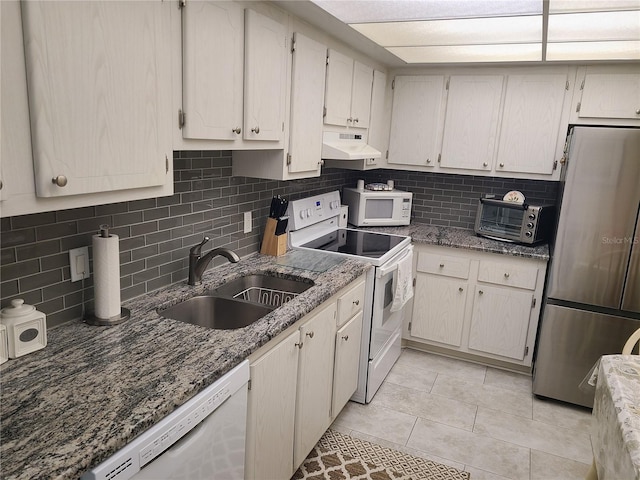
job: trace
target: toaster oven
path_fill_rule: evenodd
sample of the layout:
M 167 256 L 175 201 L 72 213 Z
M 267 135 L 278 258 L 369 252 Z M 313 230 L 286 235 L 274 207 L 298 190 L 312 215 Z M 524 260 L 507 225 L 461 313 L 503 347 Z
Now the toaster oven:
M 552 205 L 530 205 L 526 203 L 511 202 L 485 196 L 480 198 L 477 211 L 475 225 L 475 231 L 478 235 L 502 241 L 532 245 L 550 240 L 555 222 L 556 207 Z

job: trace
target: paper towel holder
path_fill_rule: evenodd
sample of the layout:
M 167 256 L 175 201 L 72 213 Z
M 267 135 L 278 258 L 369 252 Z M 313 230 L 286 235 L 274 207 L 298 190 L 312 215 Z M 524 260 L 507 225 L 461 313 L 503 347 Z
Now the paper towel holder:
M 83 320 L 88 324 L 94 326 L 110 326 L 122 323 L 130 318 L 130 311 L 122 306 L 119 314 L 108 318 L 102 318 L 98 317 L 94 314 L 87 315 Z M 99 227 L 98 235 L 103 238 L 109 238 L 109 225 L 101 224 Z

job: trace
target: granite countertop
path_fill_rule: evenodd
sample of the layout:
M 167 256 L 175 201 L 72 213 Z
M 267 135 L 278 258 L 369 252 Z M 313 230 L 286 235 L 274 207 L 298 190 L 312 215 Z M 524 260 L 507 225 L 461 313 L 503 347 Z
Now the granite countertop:
M 205 273 L 202 285 L 195 287 L 180 283 L 126 302 L 123 306 L 131 310 L 131 318 L 123 324 L 110 327 L 90 326 L 80 321 L 67 323 L 48 331 L 47 348 L 4 363 L 0 368 L 0 437 L 1 479 L 26 479 L 47 478 L 74 479 L 100 463 L 230 370 L 253 352 L 361 275 L 370 265 L 355 260 L 321 256 L 300 256 L 294 251 L 280 257 L 253 254 L 234 264 L 228 264 Z M 315 285 L 288 303 L 247 327 L 233 330 L 212 330 L 161 317 L 156 311 L 218 286 L 225 281 L 260 271 L 268 271 L 284 277 L 296 276 L 315 281 Z
M 494 240 L 483 237 L 477 236 L 473 230 L 455 227 L 435 226 L 416 223 L 407 226 L 393 227 L 371 227 L 376 231 L 394 234 L 411 236 L 412 240 L 415 244 L 424 244 L 435 245 L 507 255 L 544 260 L 548 261 L 550 257 L 549 248 L 546 243 L 534 246 L 530 246 Z

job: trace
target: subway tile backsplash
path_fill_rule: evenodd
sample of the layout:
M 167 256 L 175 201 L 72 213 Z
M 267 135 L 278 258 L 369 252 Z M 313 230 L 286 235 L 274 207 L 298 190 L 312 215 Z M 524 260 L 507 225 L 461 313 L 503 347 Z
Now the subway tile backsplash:
M 47 314 L 47 324 L 51 327 L 82 316 L 84 304 L 89 311 L 92 307 L 93 278 L 71 283 L 68 250 L 89 245 L 100 224 L 108 224 L 120 238 L 121 296 L 123 301 L 186 279 L 188 270 L 188 249 L 206 236 L 210 237 L 209 247 L 227 246 L 242 256 L 258 251 L 271 197 L 280 194 L 292 200 L 354 185 L 359 177 L 368 182 L 394 180 L 397 188 L 414 192 L 412 222 L 472 228 L 478 197 L 483 193 L 503 194 L 512 189 L 521 190 L 531 202 L 554 202 L 557 192 L 556 182 L 532 181 L 384 170 L 364 172 L 325 168 L 321 177 L 294 181 L 279 181 L 231 176 L 231 151 L 201 151 L 197 152 L 174 152 L 174 196 L 163 197 L 0 219 L 1 256 L 0 283 L 1 307 L 7 306 L 11 299 L 19 297 Z M 243 213 L 253 211 L 253 231 L 247 234 L 243 233 Z M 219 265 L 225 259 L 216 259 L 212 264 Z

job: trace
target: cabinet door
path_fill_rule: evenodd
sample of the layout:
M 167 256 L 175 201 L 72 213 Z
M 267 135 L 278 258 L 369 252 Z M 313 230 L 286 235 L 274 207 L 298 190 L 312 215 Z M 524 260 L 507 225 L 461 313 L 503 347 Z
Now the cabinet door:
M 182 130 L 183 138 L 194 139 L 234 140 L 241 139 L 243 97 L 244 39 L 244 9 L 235 2 L 189 2 L 182 8 L 183 50 L 183 109 L 185 120 Z
M 334 375 L 333 385 L 332 418 L 336 417 L 357 389 L 358 381 L 359 359 L 362 329 L 363 313 L 359 312 L 342 327 L 338 331 L 336 337 Z
M 331 422 L 330 412 L 331 408 L 333 372 L 336 326 L 336 304 L 334 302 L 317 314 L 300 328 L 300 337 L 303 344 L 300 353 L 298 373 L 298 387 L 296 404 L 294 458 L 294 467 L 299 466 L 329 426 Z
M 509 288 L 484 286 L 480 285 L 476 287 L 469 336 L 469 348 L 518 360 L 524 360 L 526 342 L 531 314 L 533 298 L 533 293 Z
M 422 274 L 417 274 L 411 328 L 411 336 L 459 347 L 461 346 L 463 326 L 467 295 L 467 283 L 459 280 Z
M 352 82 L 354 65 L 354 60 L 334 50 L 329 49 L 328 53 L 326 75 L 325 111 L 324 123 L 334 125 L 347 126 L 350 117 L 351 105 Z
M 634 74 L 594 74 L 586 73 L 579 112 L 579 118 L 608 118 L 631 119 L 640 119 L 640 73 Z
M 299 331 L 295 331 L 273 349 L 250 366 L 251 385 L 248 394 L 247 431 L 245 464 L 245 478 L 290 478 L 293 472 L 293 456 L 296 389 L 300 335 Z
M 289 156 L 289 172 L 319 171 L 322 146 L 322 135 L 325 80 L 326 52 L 325 46 L 296 32 L 294 35 L 295 49 L 293 53 L 291 95 L 290 139 Z
M 22 6 L 28 91 L 36 188 L 38 197 L 53 197 L 164 185 L 171 157 L 171 112 L 170 25 L 171 9 L 176 7 L 169 2 L 126 2 L 93 1 L 89 2 L 24 2 Z
M 550 74 L 548 75 L 511 75 L 507 77 L 506 96 L 496 166 L 496 171 L 544 174 L 551 175 L 553 172 L 567 83 L 567 74 Z
M 350 118 L 352 118 L 351 125 L 354 127 L 368 128 L 369 124 L 371 105 L 371 99 L 373 79 L 373 69 L 356 61 L 354 63 L 351 102 Z
M 439 142 L 442 135 L 442 118 L 441 113 L 444 85 L 444 76 L 436 75 L 432 76 L 397 76 L 394 81 L 394 86 L 388 163 L 408 165 L 435 166 L 440 146 Z
M 257 140 L 282 141 L 284 134 L 284 124 L 287 60 L 286 46 L 287 42 L 286 27 L 272 19 L 248 9 L 245 12 L 245 28 L 244 123 L 243 136 L 245 140 Z
M 503 75 L 450 76 L 441 160 L 439 166 L 449 168 L 488 171 L 492 169 L 495 150 L 503 79 Z

